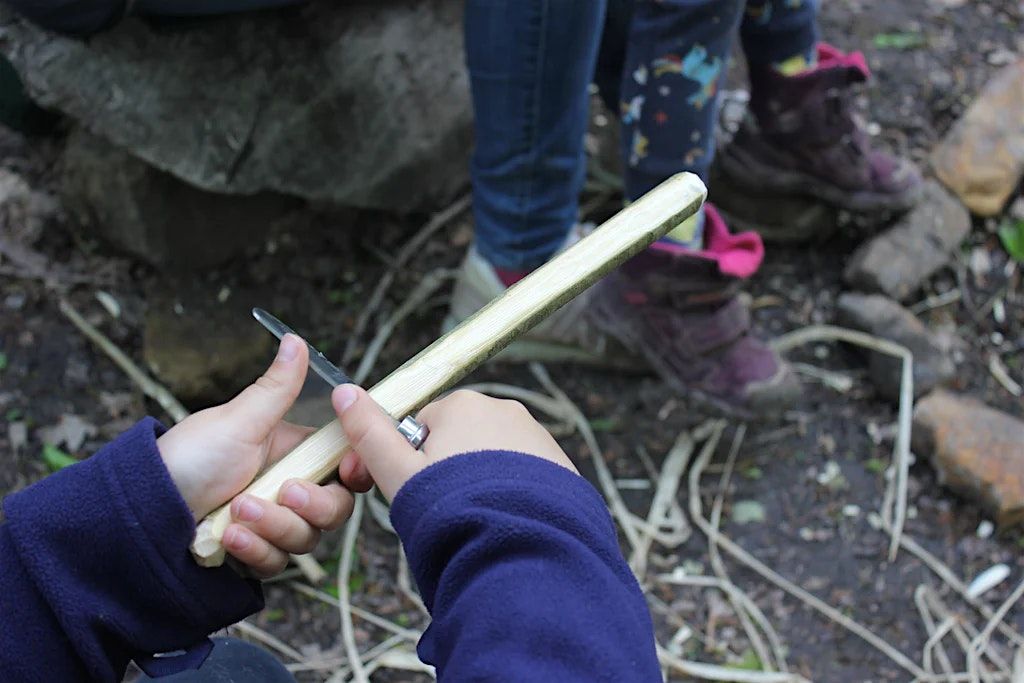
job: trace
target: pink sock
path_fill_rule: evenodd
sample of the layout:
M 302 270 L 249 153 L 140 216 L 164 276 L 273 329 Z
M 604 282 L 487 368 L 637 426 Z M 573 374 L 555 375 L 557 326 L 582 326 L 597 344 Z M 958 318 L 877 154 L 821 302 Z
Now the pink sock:
M 495 268 L 494 270 L 500 281 L 507 287 L 509 287 L 526 277 L 531 271 L 525 270 L 518 270 Z

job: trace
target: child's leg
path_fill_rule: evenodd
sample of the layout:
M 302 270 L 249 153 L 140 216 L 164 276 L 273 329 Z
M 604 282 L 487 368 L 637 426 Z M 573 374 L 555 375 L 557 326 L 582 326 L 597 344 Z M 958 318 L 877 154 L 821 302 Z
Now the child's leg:
M 815 65 L 817 59 L 816 50 L 818 35 L 816 19 L 817 9 L 817 0 L 747 0 L 741 28 L 742 45 L 748 62 L 755 65 L 773 65 L 788 76 Z
M 850 87 L 870 77 L 866 62 L 860 53 L 845 54 L 835 48 L 818 42 L 816 24 L 817 0 L 748 0 L 741 31 L 751 79 L 751 108 L 754 118 L 745 122 L 721 158 L 721 167 L 734 181 L 763 191 L 805 195 L 854 211 L 905 210 L 919 200 L 922 178 L 912 163 L 877 148 L 854 114 Z
M 560 247 L 577 218 L 578 196 L 586 173 L 583 144 L 588 112 L 588 87 L 593 71 L 605 6 L 604 0 L 467 0 L 465 26 L 467 55 L 475 114 L 476 144 L 471 166 L 477 250 L 492 266 L 505 271 L 528 271 L 544 263 Z
M 724 76 L 735 31 L 741 17 L 742 3 L 738 0 L 636 0 L 620 94 L 624 152 L 626 163 L 626 194 L 629 199 L 637 198 L 669 176 L 683 170 L 693 171 L 705 179 L 714 152 L 713 137 L 718 88 Z
M 691 171 L 706 179 L 714 153 L 714 126 L 718 102 L 718 88 L 724 78 L 734 35 L 742 14 L 742 0 L 636 0 L 623 73 L 620 97 L 623 155 L 625 163 L 625 189 L 628 200 L 637 198 L 671 175 L 681 171 Z M 678 242 L 696 249 L 702 246 L 702 214 L 671 236 Z

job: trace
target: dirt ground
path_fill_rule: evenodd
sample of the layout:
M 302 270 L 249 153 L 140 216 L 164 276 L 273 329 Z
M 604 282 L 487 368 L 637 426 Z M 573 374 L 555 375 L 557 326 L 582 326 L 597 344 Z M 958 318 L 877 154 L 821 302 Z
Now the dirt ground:
M 854 388 L 843 394 L 809 379 L 800 405 L 777 420 L 748 424 L 725 501 L 721 531 L 767 565 L 865 626 L 918 663 L 929 636 L 913 600 L 918 586 L 932 587 L 977 629 L 985 623 L 916 558 L 905 551 L 889 563 L 887 535 L 871 523 L 882 501 L 897 409 L 876 396 L 866 374 L 864 357 L 851 347 L 817 344 L 795 350 L 789 358 L 852 376 Z M 0 349 L 6 359 L 0 386 L 0 495 L 18 489 L 47 474 L 39 430 L 73 414 L 98 428 L 73 454 L 83 458 L 146 413 L 170 420 L 57 311 L 59 290 L 139 363 L 146 292 L 160 285 L 161 276 L 140 263 L 111 253 L 83 230 L 58 216 L 35 247 L 60 269 L 51 286 L 0 269 Z M 921 163 L 1010 51 L 1023 51 L 1024 6 L 1015 0 L 884 2 L 880 0 L 829 0 L 822 9 L 823 37 L 845 49 L 864 49 L 876 77 L 862 97 L 867 118 L 881 126 L 880 139 Z M 333 358 L 340 357 L 365 298 L 388 267 L 387 260 L 426 218 L 307 210 L 281 224 L 272 238 L 224 267 L 194 276 L 210 292 L 253 290 L 266 292 L 265 308 L 288 313 L 286 320 Z M 928 324 L 957 340 L 958 371 L 953 387 L 1021 418 L 1024 405 L 994 381 L 985 364 L 996 348 L 1018 381 L 1024 368 L 1024 294 L 1019 267 L 1010 269 L 991 220 L 976 220 L 972 234 L 951 264 L 926 283 L 919 299 L 960 288 L 960 300 L 921 314 Z M 550 365 L 550 375 L 589 418 L 606 461 L 632 513 L 645 517 L 654 491 L 644 454 L 658 467 L 679 434 L 719 415 L 670 391 L 657 378 Z M 981 598 L 994 609 L 1005 599 L 1024 573 L 1022 530 L 1000 528 L 990 538 L 976 532 L 984 517 L 978 507 L 942 488 L 922 457 L 910 471 L 906 533 L 967 581 L 997 562 L 1010 565 L 1011 577 Z M 914 677 L 865 641 L 819 615 L 726 555 L 730 577 L 761 608 L 784 642 L 791 669 L 814 681 L 906 681 Z M 769 248 L 766 265 L 750 284 L 757 325 L 770 336 L 833 319 L 843 263 L 863 234 L 852 227 L 824 245 Z M 650 597 L 660 643 L 667 644 L 685 623 L 694 631 L 679 654 L 703 662 L 750 665 L 751 648 L 735 615 L 715 590 L 659 586 Z M 427 620 L 396 586 L 397 541 L 371 518 L 364 518 L 351 580 L 354 604 L 404 627 L 423 629 Z M 267 585 L 267 610 L 249 620 L 309 658 L 339 656 L 339 610 L 301 594 L 285 581 Z M 450 223 L 401 272 L 379 316 L 388 316 L 427 271 L 455 267 L 472 234 L 466 215 Z M 447 304 L 448 288 L 403 323 L 385 346 L 368 385 L 385 375 L 436 336 Z M 6 130 L 0 133 L 0 163 L 42 189 L 52 186 L 60 139 L 28 139 Z M 685 543 L 669 551 L 656 545 L 651 560 L 658 572 L 712 573 L 706 537 L 696 529 Z M 705 516 L 718 490 L 718 477 L 739 422 L 731 419 L 700 488 Z M 467 380 L 505 383 L 543 390 L 525 366 L 487 365 Z M 581 437 L 570 433 L 560 442 L 593 482 L 594 472 Z M 378 644 L 390 634 L 357 617 L 355 635 L 361 651 Z M 331 534 L 316 554 L 329 570 L 336 569 L 341 535 Z M 879 34 L 917 35 L 908 50 L 876 46 Z M 763 507 L 764 521 L 738 523 L 734 513 L 754 500 Z M 981 276 L 970 268 L 971 253 L 980 248 L 991 258 L 991 269 Z M 93 296 L 101 289 L 120 303 L 120 318 L 113 319 Z M 375 676 L 375 681 L 427 681 L 423 674 L 390 671 Z M 1024 630 L 1024 609 L 1017 606 L 1006 620 Z M 327 680 L 329 670 L 299 673 L 299 680 Z M 997 323 L 992 311 L 996 298 L 1005 303 L 1005 320 Z M 959 648 L 948 647 L 955 667 L 964 670 Z M 685 476 L 677 499 L 687 509 Z M 88 274 L 85 282 L 70 282 L 67 273 Z M 11 425 L 28 435 L 23 444 Z

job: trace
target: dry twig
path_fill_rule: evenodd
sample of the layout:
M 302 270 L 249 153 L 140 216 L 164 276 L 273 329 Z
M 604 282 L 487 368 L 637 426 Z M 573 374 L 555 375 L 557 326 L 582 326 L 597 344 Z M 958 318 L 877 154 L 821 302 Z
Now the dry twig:
M 346 367 L 354 357 L 361 337 L 370 319 L 380 306 L 400 269 L 410 260 L 435 233 L 468 208 L 472 198 L 467 194 L 442 211 L 434 215 L 400 250 L 387 271 L 381 278 L 358 318 L 351 333 L 342 358 L 341 366 Z
M 842 341 L 900 358 L 902 362 L 899 402 L 898 434 L 894 444 L 893 457 L 897 475 L 893 483 L 895 487 L 895 511 L 888 505 L 883 509 L 882 516 L 892 521 L 889 554 L 890 562 L 895 560 L 906 515 L 907 481 L 909 476 L 911 423 L 913 404 L 913 355 L 905 346 L 868 334 L 835 326 L 819 325 L 797 330 L 776 339 L 771 346 L 780 353 L 809 342 L 832 340 Z
M 157 402 L 171 417 L 177 424 L 190 414 L 169 391 L 142 371 L 127 355 L 94 326 L 87 321 L 65 298 L 59 301 L 59 309 L 77 328 L 95 344 L 148 396 Z
M 842 626 L 864 640 L 915 676 L 920 677 L 927 677 L 926 673 L 915 663 L 871 631 L 802 588 L 780 575 L 741 547 L 726 536 L 715 530 L 703 516 L 699 488 L 699 479 L 711 456 L 711 451 L 705 448 L 698 457 L 690 471 L 689 488 L 689 498 L 690 512 L 694 522 L 705 534 L 710 542 L 714 542 L 736 559 L 755 572 L 834 622 Z M 725 424 L 720 423 L 716 431 L 719 435 Z
M 338 570 L 337 586 L 339 595 L 338 602 L 341 621 L 342 640 L 352 673 L 355 683 L 370 683 L 360 658 L 354 635 L 351 600 L 349 585 L 353 561 L 355 544 L 361 522 L 364 503 L 364 496 L 356 496 L 353 511 L 347 524 L 343 540 L 343 548 Z
M 435 269 L 425 275 L 419 283 L 407 296 L 402 303 L 386 321 L 379 327 L 372 341 L 367 347 L 365 352 L 353 377 L 353 381 L 357 384 L 362 384 L 371 372 L 379 354 L 399 323 L 415 311 L 422 305 L 449 279 L 453 276 L 452 271 L 445 269 Z

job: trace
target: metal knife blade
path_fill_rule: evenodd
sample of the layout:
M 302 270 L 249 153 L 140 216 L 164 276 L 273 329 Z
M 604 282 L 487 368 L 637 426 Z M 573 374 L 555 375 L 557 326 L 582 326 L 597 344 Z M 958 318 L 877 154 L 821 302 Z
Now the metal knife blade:
M 309 363 L 311 368 L 322 378 L 333 387 L 352 382 L 350 378 L 319 351 L 307 341 L 303 339 L 309 350 Z M 299 335 L 273 315 L 263 309 L 257 307 L 252 309 L 252 316 L 279 340 L 287 333 Z

